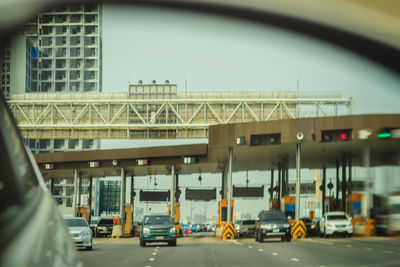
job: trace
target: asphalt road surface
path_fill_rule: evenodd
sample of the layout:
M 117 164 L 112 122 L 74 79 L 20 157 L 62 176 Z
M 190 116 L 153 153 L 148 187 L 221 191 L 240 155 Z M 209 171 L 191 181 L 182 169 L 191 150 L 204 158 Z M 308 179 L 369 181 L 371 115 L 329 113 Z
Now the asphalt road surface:
M 211 233 L 198 233 L 179 239 L 176 247 L 170 247 L 162 243 L 153 243 L 143 248 L 139 246 L 138 238 L 117 239 L 99 238 L 94 238 L 93 251 L 78 250 L 78 257 L 86 267 L 115 266 L 121 267 L 126 266 L 148 266 L 152 267 L 163 266 L 185 267 L 206 266 L 339 266 L 400 266 L 400 239 L 396 238 L 377 237 L 367 238 L 356 237 L 350 238 L 310 238 L 289 242 L 281 242 L 277 239 L 267 239 L 262 243 L 255 242 L 254 239 L 246 238 L 230 241 L 216 240 Z

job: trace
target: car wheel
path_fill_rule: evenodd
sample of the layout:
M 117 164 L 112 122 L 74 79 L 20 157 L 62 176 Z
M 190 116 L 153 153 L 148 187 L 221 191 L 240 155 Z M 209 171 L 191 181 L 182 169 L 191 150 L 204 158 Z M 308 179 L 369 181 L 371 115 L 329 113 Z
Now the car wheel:
M 285 242 L 286 237 L 284 236 L 282 237 L 281 238 L 281 242 Z
M 326 238 L 328 237 L 326 233 L 326 228 L 324 228 L 324 230 L 323 237 Z
M 255 241 L 258 241 L 258 235 L 256 231 L 255 234 Z
M 177 240 L 168 242 L 168 245 L 171 246 L 176 246 L 177 242 L 175 241 Z
M 146 242 L 142 240 L 140 240 L 140 245 L 141 247 L 145 247 L 146 246 Z
M 87 250 L 91 251 L 92 250 L 92 246 L 87 246 L 86 249 Z

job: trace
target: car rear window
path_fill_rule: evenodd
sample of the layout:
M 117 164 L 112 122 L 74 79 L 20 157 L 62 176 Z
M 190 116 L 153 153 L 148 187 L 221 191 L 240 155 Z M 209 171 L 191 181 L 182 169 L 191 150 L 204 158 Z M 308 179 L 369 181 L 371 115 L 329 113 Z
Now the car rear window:
M 255 224 L 255 220 L 245 220 L 241 223 L 244 225 L 254 225 Z
M 113 224 L 113 220 L 111 219 L 101 219 L 98 224 L 99 225 L 108 225 Z
M 345 220 L 348 218 L 344 215 L 328 215 L 327 218 L 329 220 Z
M 264 213 L 262 216 L 262 220 L 286 220 L 286 219 L 285 215 L 281 212 L 267 212 L 269 213 Z
M 145 216 L 144 223 L 145 225 L 158 224 L 172 224 L 172 221 L 170 217 L 168 216 L 147 216 L 146 218 Z
M 85 220 L 77 219 L 66 219 L 67 226 L 72 227 L 83 227 L 88 226 L 87 222 Z

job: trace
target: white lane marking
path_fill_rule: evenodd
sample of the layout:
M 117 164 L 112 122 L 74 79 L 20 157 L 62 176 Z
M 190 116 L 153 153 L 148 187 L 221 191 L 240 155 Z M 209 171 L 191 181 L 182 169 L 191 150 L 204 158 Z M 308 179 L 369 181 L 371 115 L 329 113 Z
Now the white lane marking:
M 258 249 L 259 252 L 260 250 L 260 252 L 264 250 L 262 249 Z
M 243 244 L 235 240 L 233 240 L 233 242 L 234 244 L 242 246 Z
M 252 248 L 252 246 L 248 246 L 248 248 Z
M 370 251 L 373 250 L 372 248 L 368 247 L 364 249 Z
M 305 239 L 300 239 L 304 242 L 309 242 L 321 244 L 328 245 L 333 245 L 333 243 L 328 241 L 319 240 Z
M 152 255 L 157 255 L 157 253 L 155 252 L 153 252 Z
M 385 250 L 380 251 L 383 253 L 390 253 L 388 254 L 395 253 L 393 251 Z
M 291 260 L 296 262 L 300 260 L 296 258 L 291 258 Z
M 272 255 L 277 256 L 278 254 L 279 253 L 273 252 Z
M 97 244 L 97 242 L 92 242 L 95 244 Z
M 159 246 L 155 247 L 158 249 L 159 249 Z
M 148 267 L 152 267 L 149 265 L 145 266 Z
M 153 250 L 157 252 L 158 252 L 158 249 Z
M 351 248 L 352 246 L 353 245 L 347 244 L 346 247 Z
M 149 261 L 154 261 L 154 258 L 149 258 Z

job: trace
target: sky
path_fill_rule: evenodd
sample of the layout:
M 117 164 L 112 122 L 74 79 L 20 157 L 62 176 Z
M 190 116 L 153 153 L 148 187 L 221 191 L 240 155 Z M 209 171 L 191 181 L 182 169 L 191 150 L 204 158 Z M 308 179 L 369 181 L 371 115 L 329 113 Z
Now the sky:
M 148 84 L 153 80 L 163 83 L 165 79 L 177 84 L 179 91 L 185 91 L 185 80 L 188 91 L 294 91 L 299 90 L 300 94 L 311 92 L 315 94 L 338 93 L 346 98 L 351 97 L 355 100 L 354 114 L 377 113 L 400 113 L 400 82 L 398 78 L 365 60 L 338 48 L 276 29 L 245 22 L 191 13 L 186 14 L 170 11 L 105 5 L 103 11 L 103 92 L 127 92 L 129 83 L 137 83 L 138 79 Z M 204 140 L 159 140 L 155 141 L 141 140 L 108 140 L 102 142 L 102 148 L 119 148 L 208 142 Z M 180 180 L 182 186 L 209 188 L 220 185 L 220 174 L 202 174 L 202 185 L 198 180 L 198 175 L 189 175 Z M 257 211 L 268 208 L 268 198 L 253 200 L 239 200 L 236 205 L 236 212 L 249 213 L 255 218 Z M 181 202 L 181 218 L 186 218 L 192 208 L 210 213 L 216 213 L 216 201 L 208 203 L 200 202 Z M 398 168 L 376 168 L 376 192 L 383 192 L 389 188 L 388 183 L 379 183 L 380 176 L 396 176 L 400 173 Z M 257 171 L 249 171 L 250 185 L 269 185 L 269 173 Z M 154 184 L 149 183 L 148 177 L 137 177 L 135 184 L 136 188 L 147 188 L 154 189 Z M 157 177 L 158 189 L 169 189 L 170 177 Z M 233 174 L 233 184 L 244 184 L 245 172 Z M 305 181 L 312 181 L 314 171 L 304 169 L 302 176 Z M 152 211 L 164 211 L 166 204 L 155 204 Z M 290 170 L 290 178 L 294 183 L 295 171 Z M 357 172 L 356 179 L 362 179 L 362 170 Z M 334 170 L 328 170 L 328 177 L 334 177 Z M 390 182 L 397 186 L 396 181 L 391 178 Z M 304 209 L 308 200 L 303 200 Z M 138 207 L 144 203 L 136 203 Z

